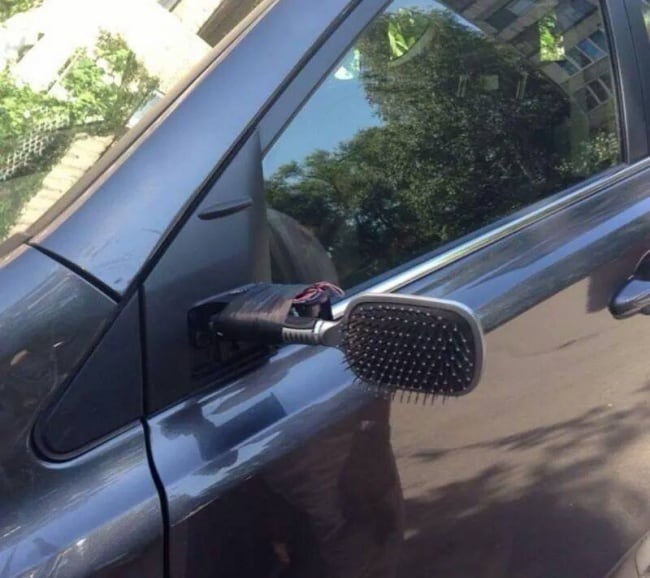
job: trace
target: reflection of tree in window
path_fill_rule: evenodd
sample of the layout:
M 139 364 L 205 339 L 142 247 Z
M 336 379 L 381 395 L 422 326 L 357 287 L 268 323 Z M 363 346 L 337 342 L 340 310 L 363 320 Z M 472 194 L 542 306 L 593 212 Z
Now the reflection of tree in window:
M 155 93 L 159 84 L 158 79 L 150 75 L 122 37 L 101 31 L 93 50 L 79 49 L 72 54 L 61 70 L 58 78 L 45 90 L 37 91 L 13 78 L 8 68 L 0 73 L 0 178 L 0 241 L 4 240 L 26 202 L 41 189 L 43 178 L 61 159 L 77 135 L 105 136 L 112 140 L 122 133 L 129 117 Z
M 357 134 L 331 151 L 317 150 L 300 163 L 286 163 L 266 181 L 271 206 L 292 216 L 313 231 L 332 257 L 344 287 L 360 283 L 414 257 L 589 176 L 582 170 L 596 171 L 618 162 L 617 138 L 604 142 L 594 163 L 584 159 L 585 142 L 578 143 L 583 155 L 578 163 L 571 163 L 576 143 L 570 137 L 571 105 L 565 92 L 507 45 L 499 45 L 475 30 L 462 25 L 449 13 L 409 10 L 385 15 L 377 19 L 359 42 L 361 77 L 367 99 L 384 124 L 360 130 Z M 407 20 L 427 21 L 429 43 L 416 57 L 395 65 L 387 31 L 405 26 Z
M 556 24 L 555 34 L 559 36 L 598 10 L 597 6 L 586 0 L 561 0 L 558 4 L 545 14 L 541 16 L 539 20 L 529 26 L 514 39 L 514 45 L 526 56 L 531 57 L 543 48 L 543 33 L 540 33 L 540 22 L 551 17 Z M 602 50 L 608 51 L 606 38 L 601 30 L 595 33 L 595 41 Z

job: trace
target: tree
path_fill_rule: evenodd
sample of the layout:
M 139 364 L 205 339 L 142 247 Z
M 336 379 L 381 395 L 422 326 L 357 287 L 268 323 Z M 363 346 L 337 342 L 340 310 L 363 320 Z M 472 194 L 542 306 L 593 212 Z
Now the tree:
M 0 23 L 4 21 L 18 13 L 27 11 L 40 5 L 43 0 L 2 0 L 0 3 Z
M 280 168 L 267 182 L 271 206 L 289 214 L 311 229 L 330 252 L 345 286 L 350 286 L 473 230 L 583 178 L 583 171 L 598 168 L 583 159 L 574 166 L 568 160 L 571 150 L 568 128 L 572 108 L 567 94 L 511 47 L 494 42 L 479 31 L 461 25 L 450 12 L 409 10 L 386 14 L 376 20 L 357 45 L 360 56 L 360 75 L 368 101 L 382 122 L 382 126 L 364 129 L 332 151 L 317 151 L 300 163 L 291 163 Z M 618 145 L 604 154 L 602 145 L 591 148 L 599 154 L 596 164 L 608 166 L 618 154 Z
M 78 133 L 118 136 L 125 129 L 125 125 L 132 114 L 150 98 L 158 87 L 158 80 L 150 74 L 121 37 L 104 32 L 99 37 L 93 50 L 79 49 L 71 56 L 60 82 L 65 94 L 54 96 L 48 91 L 38 91 L 16 82 L 8 69 L 0 72 L 0 241 L 6 235 L 25 202 L 37 191 L 46 172 L 54 166 Z M 38 148 L 33 145 L 34 140 L 41 144 Z

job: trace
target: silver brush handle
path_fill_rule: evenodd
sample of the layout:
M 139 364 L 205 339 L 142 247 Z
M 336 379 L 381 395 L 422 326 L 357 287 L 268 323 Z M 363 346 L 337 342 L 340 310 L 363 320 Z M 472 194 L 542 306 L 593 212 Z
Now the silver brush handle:
M 298 318 L 289 321 L 282 329 L 282 339 L 284 343 L 291 344 L 338 346 L 340 342 L 340 337 L 339 322 L 329 321 L 318 319 Z

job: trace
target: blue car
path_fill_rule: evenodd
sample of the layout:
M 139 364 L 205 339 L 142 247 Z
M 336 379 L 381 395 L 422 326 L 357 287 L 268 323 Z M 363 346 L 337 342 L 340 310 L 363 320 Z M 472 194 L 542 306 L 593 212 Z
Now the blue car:
M 601 578 L 639 578 L 649 573 L 650 460 L 650 67 L 650 2 L 643 0 L 9 0 L 0 5 L 0 577 L 203 578 Z

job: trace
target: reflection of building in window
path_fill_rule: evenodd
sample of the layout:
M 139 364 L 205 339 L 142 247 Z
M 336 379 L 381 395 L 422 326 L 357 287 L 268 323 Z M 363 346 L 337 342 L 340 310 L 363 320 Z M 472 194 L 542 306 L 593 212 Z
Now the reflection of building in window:
M 613 107 L 601 107 L 604 103 L 611 102 L 613 94 L 610 70 L 611 66 L 607 39 L 603 29 L 602 17 L 598 8 L 598 0 L 474 0 L 470 2 L 463 0 L 442 0 L 448 7 L 455 10 L 486 33 L 504 43 L 511 45 L 528 58 L 534 66 L 542 71 L 564 90 L 587 116 L 591 129 L 597 129 L 612 121 L 614 113 Z
M 589 112 L 595 109 L 612 98 L 612 82 L 610 74 L 605 74 L 600 77 L 587 83 L 584 87 L 578 90 L 574 95 L 578 102 L 585 110 Z
M 520 49 L 527 54 L 534 51 L 539 40 L 535 25 L 543 15 L 552 13 L 557 23 L 558 32 L 563 32 L 575 26 L 582 20 L 597 11 L 597 5 L 588 0 L 551 0 L 543 2 L 532 0 L 512 0 L 504 5 L 499 0 L 488 2 L 473 2 L 474 6 L 480 4 L 480 10 L 476 10 L 473 6 L 465 6 L 463 10 L 467 12 L 467 16 L 477 17 L 489 25 L 496 33 L 509 32 L 505 35 L 509 40 L 516 36 L 515 43 L 520 45 Z
M 608 57 L 607 42 L 603 31 L 598 29 L 588 37 L 581 40 L 572 48 L 566 50 L 564 59 L 557 61 L 557 64 L 571 77 L 602 58 Z
M 499 9 L 486 19 L 487 22 L 497 30 L 502 30 L 508 26 L 518 18 L 527 12 L 534 4 L 534 0 L 513 0 Z

